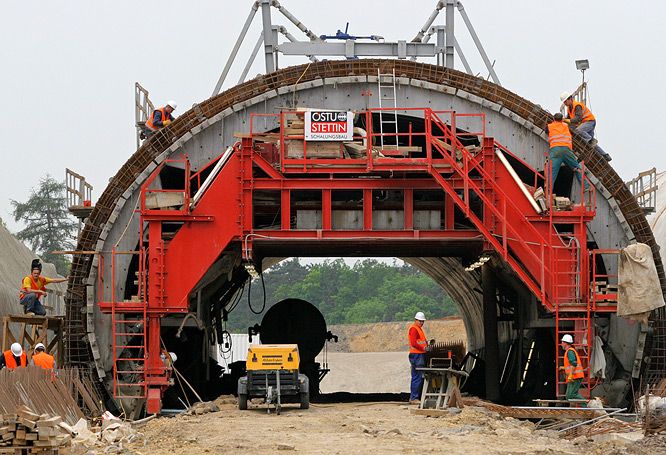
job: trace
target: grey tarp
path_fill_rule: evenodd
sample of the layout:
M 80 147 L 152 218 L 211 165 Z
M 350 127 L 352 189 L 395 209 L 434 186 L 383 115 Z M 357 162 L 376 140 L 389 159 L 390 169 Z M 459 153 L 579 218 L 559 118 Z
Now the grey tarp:
M 617 315 L 638 320 L 646 320 L 650 312 L 665 305 L 651 249 L 647 244 L 637 243 L 628 246 L 621 251 L 619 267 L 618 287 L 619 293 Z

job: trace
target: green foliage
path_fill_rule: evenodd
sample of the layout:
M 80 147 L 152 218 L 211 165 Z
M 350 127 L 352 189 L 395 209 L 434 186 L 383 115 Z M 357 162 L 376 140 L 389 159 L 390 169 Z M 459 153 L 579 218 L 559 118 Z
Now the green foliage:
M 70 263 L 66 256 L 53 254 L 52 251 L 74 249 L 73 240 L 75 236 L 77 224 L 69 217 L 65 192 L 66 188 L 64 184 L 47 175 L 41 179 L 38 189 L 32 188 L 30 198 L 25 202 L 12 201 L 14 221 L 21 221 L 27 226 L 16 234 L 17 238 L 27 243 L 35 253 L 39 255 L 43 260 L 54 264 L 59 274 L 64 275 L 68 274 Z
M 431 278 L 408 264 L 389 264 L 371 259 L 356 262 L 353 266 L 347 265 L 343 259 L 327 260 L 319 264 L 302 265 L 296 257 L 275 265 L 264 273 L 267 307 L 285 298 L 299 298 L 309 301 L 319 308 L 329 324 L 349 324 L 411 320 L 417 311 L 424 311 L 429 319 L 458 314 L 453 300 Z M 250 326 L 260 322 L 262 315 L 253 315 L 247 304 L 247 286 L 240 303 L 229 317 L 229 330 L 244 332 Z M 261 280 L 255 280 L 251 287 L 252 308 L 256 311 L 261 309 L 264 298 Z

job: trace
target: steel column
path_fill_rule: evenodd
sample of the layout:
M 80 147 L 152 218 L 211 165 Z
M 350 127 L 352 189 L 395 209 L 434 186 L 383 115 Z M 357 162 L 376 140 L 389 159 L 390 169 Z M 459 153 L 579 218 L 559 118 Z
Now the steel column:
M 494 272 L 489 264 L 487 263 L 482 266 L 483 311 L 485 355 L 485 375 L 486 399 L 492 401 L 497 401 L 500 397 L 500 382 L 499 342 L 498 335 L 497 318 L 496 281 Z
M 454 28 L 454 23 L 455 15 L 454 17 L 456 0 L 446 0 L 446 10 L 445 49 L 445 59 L 444 66 L 453 69 L 454 67 L 454 43 L 455 39 Z
M 275 63 L 274 54 L 276 45 L 273 41 L 273 34 L 271 18 L 270 4 L 271 4 L 270 0 L 260 0 L 261 4 L 263 28 L 265 61 L 266 73 L 269 74 L 275 71 Z

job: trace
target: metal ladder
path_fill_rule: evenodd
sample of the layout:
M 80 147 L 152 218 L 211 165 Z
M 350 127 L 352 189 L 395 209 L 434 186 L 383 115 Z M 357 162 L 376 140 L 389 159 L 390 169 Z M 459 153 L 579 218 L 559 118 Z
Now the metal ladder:
M 378 87 L 379 109 L 380 141 L 382 149 L 398 149 L 398 136 L 397 97 L 395 75 L 395 69 L 390 73 L 382 74 L 378 68 Z M 384 84 L 382 81 L 387 79 L 391 80 L 389 84 Z M 389 102 L 390 106 L 385 106 L 383 102 Z M 382 88 L 387 92 L 386 96 L 382 91 Z M 384 108 L 393 108 L 390 110 L 384 110 Z M 385 137 L 385 134 L 389 134 L 389 137 Z

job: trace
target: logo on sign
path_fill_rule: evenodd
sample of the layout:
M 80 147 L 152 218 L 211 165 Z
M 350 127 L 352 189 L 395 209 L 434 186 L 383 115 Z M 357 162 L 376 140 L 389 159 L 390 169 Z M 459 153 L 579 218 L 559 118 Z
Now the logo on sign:
M 353 112 L 326 111 L 306 111 L 305 116 L 305 141 L 349 141 L 353 139 Z

